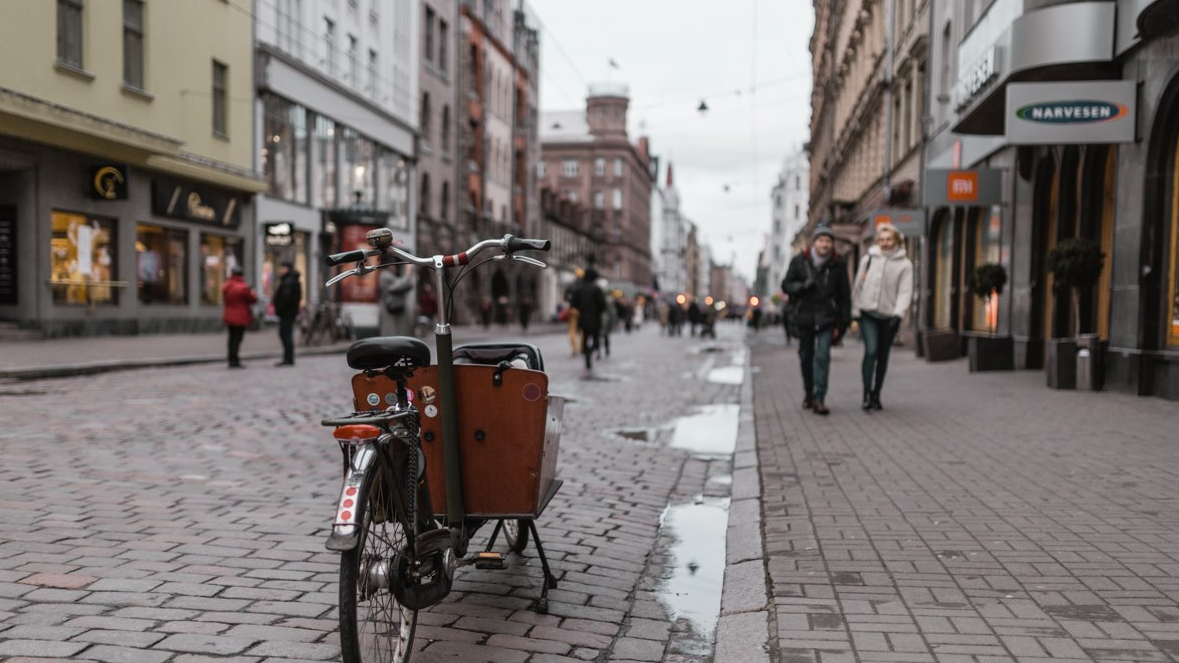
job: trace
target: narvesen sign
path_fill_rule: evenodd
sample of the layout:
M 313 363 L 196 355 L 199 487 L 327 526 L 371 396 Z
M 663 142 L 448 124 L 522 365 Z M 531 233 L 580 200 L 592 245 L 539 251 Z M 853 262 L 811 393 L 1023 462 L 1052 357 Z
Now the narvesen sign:
M 1097 82 L 1034 83 L 1010 83 L 1007 87 L 1006 138 L 1010 144 L 1061 144 L 1133 142 L 1135 135 L 1135 81 L 1101 81 Z

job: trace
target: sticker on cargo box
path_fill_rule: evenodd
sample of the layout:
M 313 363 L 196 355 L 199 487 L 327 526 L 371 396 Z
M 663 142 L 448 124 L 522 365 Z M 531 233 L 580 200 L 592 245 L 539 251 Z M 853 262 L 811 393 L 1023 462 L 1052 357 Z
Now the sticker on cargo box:
M 379 405 L 381 401 L 380 396 L 376 393 L 370 393 L 367 397 L 367 401 L 369 405 L 374 407 Z
M 534 383 L 528 383 L 523 388 L 522 394 L 524 399 L 529 402 L 535 402 L 541 399 L 542 394 L 542 390 L 538 384 Z
M 424 409 L 424 414 L 429 418 L 433 418 L 437 416 L 438 410 L 436 406 L 432 405 L 427 405 Z
M 434 403 L 437 397 L 436 390 L 432 387 L 427 385 L 422 387 L 420 390 L 420 395 L 423 403 L 427 405 Z

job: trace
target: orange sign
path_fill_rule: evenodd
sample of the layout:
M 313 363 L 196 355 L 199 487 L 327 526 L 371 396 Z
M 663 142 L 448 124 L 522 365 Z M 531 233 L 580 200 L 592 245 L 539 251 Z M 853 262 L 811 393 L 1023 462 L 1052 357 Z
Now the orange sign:
M 883 224 L 891 222 L 891 216 L 887 214 L 880 214 L 875 216 L 873 224 L 874 227 L 878 227 Z
M 947 188 L 947 197 L 950 202 L 970 203 L 977 200 L 979 192 L 978 171 L 952 171 L 948 173 Z

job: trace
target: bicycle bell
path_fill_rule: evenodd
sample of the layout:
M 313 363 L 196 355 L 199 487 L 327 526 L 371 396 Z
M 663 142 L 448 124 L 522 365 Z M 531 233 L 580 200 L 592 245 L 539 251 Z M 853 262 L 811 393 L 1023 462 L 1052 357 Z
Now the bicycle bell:
M 390 246 L 393 242 L 393 234 L 391 229 L 387 228 L 377 228 L 366 232 L 366 240 L 369 245 L 378 249 L 384 249 Z

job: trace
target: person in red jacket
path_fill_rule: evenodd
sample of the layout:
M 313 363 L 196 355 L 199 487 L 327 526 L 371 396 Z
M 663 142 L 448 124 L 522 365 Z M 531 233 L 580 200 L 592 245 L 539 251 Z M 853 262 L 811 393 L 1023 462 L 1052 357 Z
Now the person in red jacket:
M 239 351 L 246 328 L 252 321 L 251 305 L 257 301 L 257 296 L 253 289 L 244 281 L 242 267 L 234 266 L 231 271 L 231 277 L 222 285 L 222 296 L 224 307 L 223 319 L 229 331 L 228 346 L 228 362 L 230 368 L 244 368 L 239 357 Z

